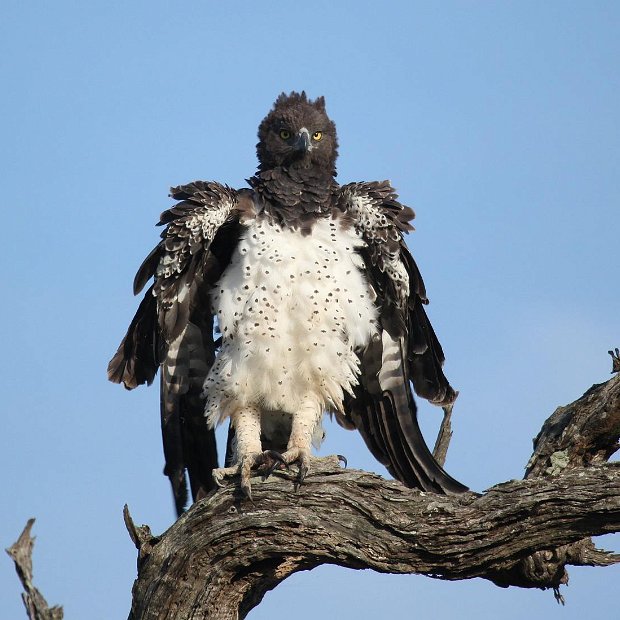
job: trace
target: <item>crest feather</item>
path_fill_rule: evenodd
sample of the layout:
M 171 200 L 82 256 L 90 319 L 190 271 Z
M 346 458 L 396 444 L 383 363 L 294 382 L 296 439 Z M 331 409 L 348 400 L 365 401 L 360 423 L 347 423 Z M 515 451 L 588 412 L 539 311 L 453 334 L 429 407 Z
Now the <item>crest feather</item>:
M 301 103 L 307 104 L 315 107 L 318 111 L 325 112 L 325 100 L 323 96 L 318 97 L 314 100 L 308 98 L 305 91 L 301 91 L 301 93 L 292 90 L 289 94 L 282 92 L 277 98 L 273 105 L 272 110 L 282 107 L 286 107 Z

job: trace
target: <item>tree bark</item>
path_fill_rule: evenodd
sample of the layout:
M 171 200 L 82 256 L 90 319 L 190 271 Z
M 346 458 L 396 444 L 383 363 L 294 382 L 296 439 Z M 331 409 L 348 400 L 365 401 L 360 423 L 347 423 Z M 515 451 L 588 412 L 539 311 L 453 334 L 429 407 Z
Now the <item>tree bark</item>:
M 47 602 L 43 596 L 33 584 L 32 553 L 35 539 L 29 534 L 36 519 L 30 518 L 27 523 L 17 541 L 5 551 L 13 559 L 17 573 L 24 589 L 22 597 L 29 620 L 63 620 L 63 609 L 59 606 L 49 607 Z
M 418 573 L 449 580 L 483 577 L 501 586 L 553 588 L 559 601 L 559 586 L 568 580 L 565 565 L 609 565 L 620 561 L 620 557 L 595 549 L 589 536 L 620 531 L 620 464 L 604 462 L 617 450 L 620 433 L 620 377 L 592 387 L 580 400 L 559 409 L 544 423 L 528 466 L 525 480 L 500 483 L 481 495 L 472 493 L 450 496 L 419 492 L 366 472 L 340 469 L 336 456 L 318 462 L 302 486 L 295 493 L 292 475 L 278 472 L 267 481 L 253 480 L 253 501 L 241 498 L 234 483 L 197 503 L 161 536 L 152 536 L 147 526 L 136 527 L 126 509 L 124 518 L 138 550 L 138 577 L 134 585 L 130 620 L 164 619 L 241 619 L 260 602 L 265 593 L 293 573 L 328 563 L 392 573 Z

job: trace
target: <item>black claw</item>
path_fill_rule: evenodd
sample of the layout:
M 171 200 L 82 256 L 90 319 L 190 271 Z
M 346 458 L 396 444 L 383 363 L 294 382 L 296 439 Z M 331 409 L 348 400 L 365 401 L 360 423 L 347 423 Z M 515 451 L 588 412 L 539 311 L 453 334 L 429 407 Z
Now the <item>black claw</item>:
M 241 490 L 244 496 L 248 499 L 253 502 L 253 500 L 251 490 L 251 486 L 249 485 L 241 484 Z
M 336 455 L 339 461 L 343 463 L 344 468 L 347 468 L 348 462 L 345 456 L 339 454 L 337 455 Z
M 306 477 L 308 473 L 309 469 L 308 465 L 304 465 L 300 464 L 299 468 L 299 472 L 298 476 L 297 481 L 298 484 L 302 484 Z
M 263 452 L 263 457 L 272 459 L 273 463 L 267 467 L 262 476 L 262 479 L 265 480 L 278 468 L 283 464 L 287 470 L 288 469 L 288 465 L 280 453 L 272 450 Z
M 268 456 L 282 464 L 287 465 L 286 461 L 285 460 L 282 455 L 278 452 L 273 450 L 269 450 L 262 453 L 266 456 Z

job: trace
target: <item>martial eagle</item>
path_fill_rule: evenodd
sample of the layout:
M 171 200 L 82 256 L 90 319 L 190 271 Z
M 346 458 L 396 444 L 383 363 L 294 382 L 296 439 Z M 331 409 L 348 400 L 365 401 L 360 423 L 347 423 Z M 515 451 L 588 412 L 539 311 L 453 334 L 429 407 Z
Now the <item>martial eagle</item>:
M 109 379 L 130 389 L 153 380 L 159 368 L 161 380 L 161 418 L 166 474 L 170 480 L 179 514 L 187 503 L 186 469 L 195 501 L 231 475 L 240 476 L 242 490 L 250 497 L 251 471 L 298 464 L 300 483 L 312 464 L 311 447 L 323 438 L 322 417 L 331 413 L 342 426 L 359 431 L 373 455 L 403 484 L 434 492 L 461 492 L 468 489 L 450 476 L 435 462 L 420 433 L 412 391 L 436 404 L 449 405 L 457 395 L 442 372 L 444 354 L 424 309 L 427 299 L 422 277 L 402 237 L 410 229 L 414 212 L 399 202 L 389 182 L 336 183 L 337 138 L 335 125 L 327 116 L 323 97 L 312 100 L 296 92 L 280 95 L 258 129 L 258 169 L 245 188 L 236 190 L 215 182 L 196 181 L 170 190 L 177 203 L 161 215 L 162 239 L 139 268 L 133 284 L 136 295 L 153 279 L 108 369 Z M 226 419 L 231 420 L 225 467 L 218 467 L 214 428 Z

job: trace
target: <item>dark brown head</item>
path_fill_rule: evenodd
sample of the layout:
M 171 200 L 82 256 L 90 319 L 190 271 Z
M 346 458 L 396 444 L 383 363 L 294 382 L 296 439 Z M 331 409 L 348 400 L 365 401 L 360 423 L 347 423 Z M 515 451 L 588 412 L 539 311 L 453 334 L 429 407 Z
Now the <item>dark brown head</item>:
M 324 97 L 313 100 L 308 99 L 305 93 L 292 92 L 288 95 L 282 93 L 277 99 L 272 109 L 259 125 L 257 151 L 260 172 L 281 166 L 305 168 L 318 167 L 335 176 L 335 163 L 337 156 L 337 139 L 335 125 L 326 114 Z

